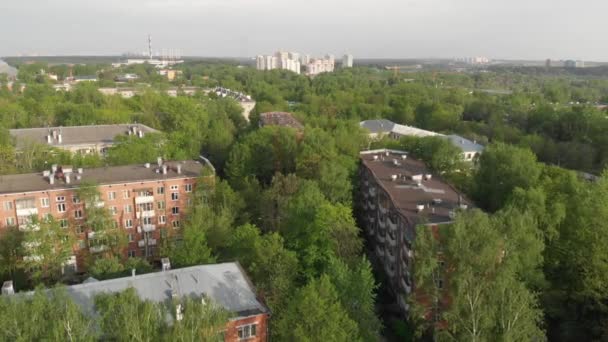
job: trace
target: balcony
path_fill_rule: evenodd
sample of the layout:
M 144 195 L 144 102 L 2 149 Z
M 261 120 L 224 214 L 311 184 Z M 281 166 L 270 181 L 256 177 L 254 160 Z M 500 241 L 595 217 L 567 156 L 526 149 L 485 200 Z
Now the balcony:
M 370 200 L 368 200 L 368 205 L 369 209 L 374 210 L 376 210 L 376 203 L 374 201 Z
M 394 232 L 398 231 L 397 230 L 397 222 L 395 222 L 391 219 L 391 215 L 388 215 L 388 220 L 387 218 L 389 228 Z
M 157 245 L 157 240 L 155 239 L 148 239 L 147 244 L 149 246 L 153 246 Z M 138 247 L 142 248 L 146 246 L 146 240 L 144 239 L 138 241 Z
M 155 215 L 155 211 L 153 210 L 150 210 L 146 211 L 138 211 L 136 214 L 136 218 L 141 219 L 139 218 L 154 217 Z
M 411 285 L 410 287 L 402 276 L 400 279 L 400 284 L 402 288 L 407 294 L 411 293 Z
M 386 215 L 388 211 L 389 210 L 382 205 L 382 201 L 379 201 L 378 204 L 379 209 L 381 213 L 381 214 Z
M 367 230 L 369 236 L 374 236 L 375 232 L 375 231 L 374 227 L 370 226 L 369 226 Z
M 138 196 L 136 197 L 135 198 L 135 202 L 136 204 L 153 203 L 154 201 L 154 196 Z
M 18 227 L 20 231 L 38 231 L 40 230 L 40 226 L 41 225 L 28 222 L 26 222 L 18 225 L 20 226 Z
M 155 230 L 156 229 L 156 225 L 148 224 L 144 224 L 143 227 L 143 231 L 146 232 L 151 232 Z
M 386 229 L 386 218 L 382 216 L 381 216 L 378 221 L 379 225 L 380 228 L 382 229 Z
M 26 255 L 28 256 L 23 256 L 23 260 L 27 262 L 37 262 L 42 260 L 42 257 L 39 255 Z
M 383 258 L 385 253 L 383 248 L 380 246 L 376 246 L 376 253 L 378 257 Z
M 395 268 L 390 265 L 386 265 L 385 268 L 385 270 L 387 274 L 390 278 L 393 278 L 395 274 Z
M 95 237 L 96 233 L 94 232 L 88 232 L 87 235 L 88 239 L 93 239 Z
M 34 208 L 24 208 L 18 209 L 16 210 L 17 214 L 17 216 L 24 217 L 29 217 L 33 215 L 38 215 L 38 211 L 37 208 L 33 207 Z
M 38 247 L 42 244 L 38 241 L 32 241 L 30 242 L 23 242 L 22 245 L 27 249 L 31 249 L 37 247 Z
M 404 297 L 400 295 L 399 297 L 398 295 L 398 303 L 401 309 L 407 312 L 408 310 L 409 312 L 409 306 L 406 301 Z
M 105 206 L 105 202 L 101 201 L 97 201 L 95 204 L 95 207 L 100 208 L 104 207 Z
M 384 234 L 381 232 L 379 232 L 376 237 L 378 243 L 383 245 L 385 243 L 386 239 L 385 234 Z
M 89 251 L 92 253 L 100 253 L 105 251 L 109 248 L 105 245 L 97 245 L 95 246 L 91 246 L 89 247 Z
M 391 247 L 396 247 L 397 244 L 396 239 L 390 231 L 389 233 L 387 233 L 388 238 L 388 242 Z
M 394 264 L 396 259 L 395 256 L 395 252 L 391 253 L 391 250 L 387 250 L 386 255 L 388 259 L 391 263 L 393 266 Z
M 377 192 L 376 188 L 373 186 L 371 187 L 370 187 L 368 191 L 369 191 L 369 194 L 371 197 L 375 197 Z

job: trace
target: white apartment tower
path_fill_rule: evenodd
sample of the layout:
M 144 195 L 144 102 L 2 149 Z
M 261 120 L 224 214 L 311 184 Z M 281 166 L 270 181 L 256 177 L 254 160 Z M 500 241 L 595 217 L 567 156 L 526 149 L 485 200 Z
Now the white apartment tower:
M 343 68 L 352 68 L 353 66 L 353 56 L 349 54 L 347 54 L 343 56 L 342 65 Z

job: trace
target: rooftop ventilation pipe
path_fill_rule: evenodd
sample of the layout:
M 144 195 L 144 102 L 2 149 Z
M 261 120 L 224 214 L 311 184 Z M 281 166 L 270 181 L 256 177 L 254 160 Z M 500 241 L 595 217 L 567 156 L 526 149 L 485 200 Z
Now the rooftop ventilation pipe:
M 181 164 L 177 164 L 176 168 L 176 172 L 179 174 L 180 174 L 182 173 L 181 166 L 182 168 Z
M 2 295 L 12 295 L 15 293 L 14 289 L 13 282 L 12 280 L 8 280 L 3 283 L 1 291 Z
M 167 174 L 167 165 L 162 165 L 162 174 L 165 175 Z

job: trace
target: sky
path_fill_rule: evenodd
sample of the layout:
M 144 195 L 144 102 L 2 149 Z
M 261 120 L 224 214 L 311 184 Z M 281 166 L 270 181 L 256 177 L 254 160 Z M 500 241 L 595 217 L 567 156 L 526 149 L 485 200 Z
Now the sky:
M 261 54 L 268 54 L 280 49 L 315 55 L 331 53 L 337 56 L 348 53 L 360 58 L 447 58 L 481 56 L 497 59 L 579 59 L 591 61 L 608 61 L 608 21 L 604 18 L 608 10 L 608 0 L 290 0 L 0 0 L 0 57 L 27 54 L 52 55 L 117 55 L 127 52 L 141 52 L 147 49 L 147 34 L 152 36 L 153 50 L 178 49 L 186 56 L 229 57 L 249 57 Z

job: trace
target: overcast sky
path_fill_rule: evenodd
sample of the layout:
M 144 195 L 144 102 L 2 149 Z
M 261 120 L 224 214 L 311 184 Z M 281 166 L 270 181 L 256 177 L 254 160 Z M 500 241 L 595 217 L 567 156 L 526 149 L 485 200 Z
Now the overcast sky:
M 340 55 L 348 52 L 357 57 L 374 57 L 397 58 L 485 56 L 492 58 L 525 59 L 577 59 L 608 61 L 608 0 L 274 0 L 0 0 L 0 55 L 36 54 L 49 55 L 117 55 L 128 51 L 139 52 L 146 50 L 148 32 L 153 38 L 153 50 L 180 49 L 184 55 L 245 57 L 270 53 L 279 48 L 313 54 L 330 53 Z

